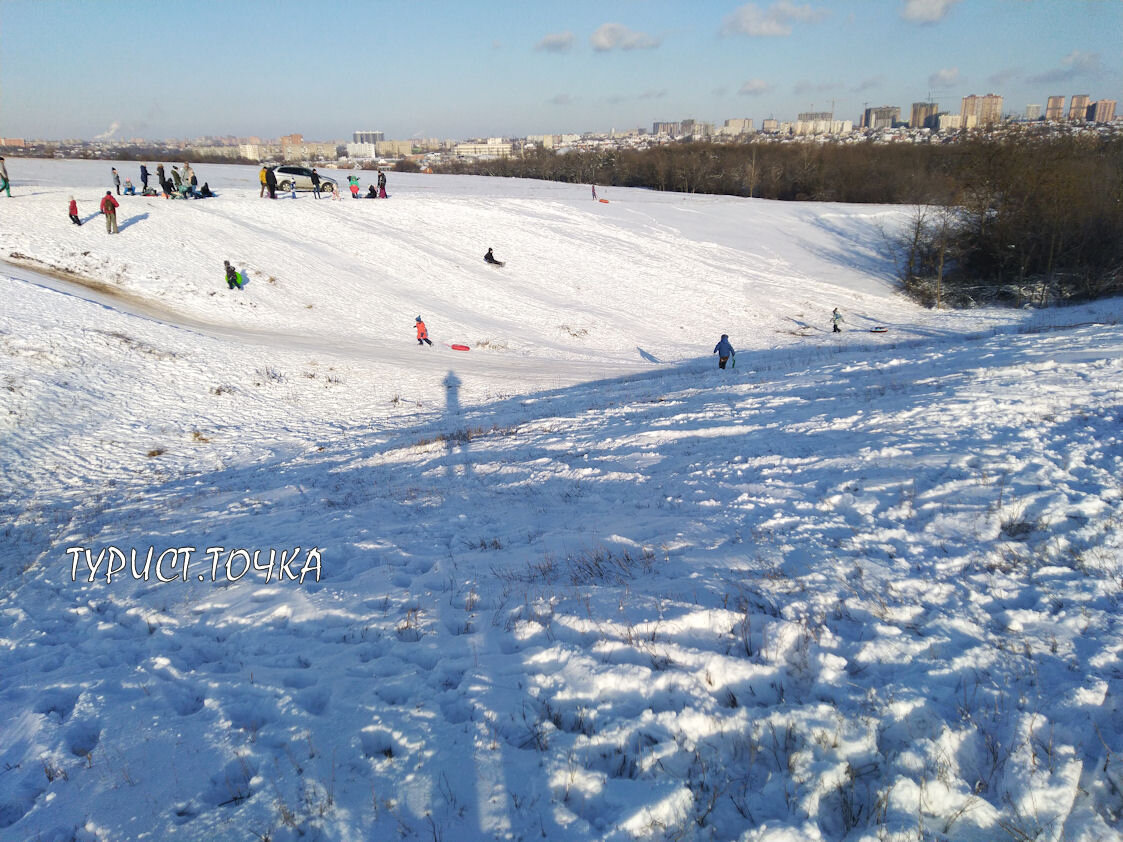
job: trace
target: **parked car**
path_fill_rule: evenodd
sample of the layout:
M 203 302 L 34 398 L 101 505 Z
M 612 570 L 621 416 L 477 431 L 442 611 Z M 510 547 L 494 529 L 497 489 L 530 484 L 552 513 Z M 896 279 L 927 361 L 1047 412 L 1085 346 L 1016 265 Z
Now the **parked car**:
M 282 192 L 292 191 L 294 183 L 296 191 L 311 191 L 313 188 L 311 179 L 312 169 L 308 167 L 286 165 L 277 167 L 275 171 L 278 183 L 278 189 Z M 338 185 L 335 179 L 318 173 L 321 183 L 321 191 L 330 193 L 336 190 Z

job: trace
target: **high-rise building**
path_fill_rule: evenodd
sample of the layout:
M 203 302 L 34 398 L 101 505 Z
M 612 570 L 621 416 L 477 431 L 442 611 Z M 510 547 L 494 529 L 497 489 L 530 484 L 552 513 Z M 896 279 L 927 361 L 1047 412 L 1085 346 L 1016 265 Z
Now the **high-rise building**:
M 1059 121 L 1064 119 L 1064 96 L 1055 96 L 1048 96 L 1045 114 L 1046 121 Z
M 1001 121 L 1003 99 L 1000 95 L 988 94 L 983 96 L 971 95 L 962 98 L 961 117 L 964 128 L 969 128 L 973 125 L 980 126 L 992 125 Z
M 355 131 L 353 134 L 353 142 L 357 144 L 375 144 L 384 140 L 384 133 L 380 131 Z
M 1090 106 L 1092 115 L 1090 118 L 1093 122 L 1100 123 L 1112 122 L 1115 117 L 1115 113 L 1117 102 L 1113 100 L 1099 100 Z
M 732 135 L 753 134 L 753 120 L 750 118 L 733 118 L 725 120 L 721 134 L 728 135 Z
M 869 108 L 865 109 L 860 123 L 863 128 L 875 130 L 894 127 L 900 120 L 900 108 L 896 106 L 881 106 L 883 107 Z
M 1087 112 L 1090 101 L 1090 96 L 1085 94 L 1071 96 L 1068 118 L 1071 121 L 1084 121 L 1087 117 Z
M 657 135 L 666 135 L 677 136 L 680 132 L 679 124 L 674 122 L 654 122 L 652 128 L 652 134 Z
M 1028 121 L 1035 121 L 1041 118 L 1042 112 L 1042 106 L 1039 104 L 1028 104 L 1025 109 L 1025 119 Z
M 938 104 L 933 102 L 914 102 L 911 107 L 910 122 L 909 121 L 910 128 L 935 128 L 935 118 L 939 111 Z

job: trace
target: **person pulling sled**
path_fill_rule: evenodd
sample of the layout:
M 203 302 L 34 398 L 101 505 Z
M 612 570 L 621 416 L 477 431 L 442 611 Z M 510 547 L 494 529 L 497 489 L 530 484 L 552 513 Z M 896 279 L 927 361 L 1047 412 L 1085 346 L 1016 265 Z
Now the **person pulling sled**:
M 432 347 L 432 342 L 428 339 L 427 329 L 420 315 L 415 320 L 415 325 L 417 333 L 418 346 L 426 344 Z

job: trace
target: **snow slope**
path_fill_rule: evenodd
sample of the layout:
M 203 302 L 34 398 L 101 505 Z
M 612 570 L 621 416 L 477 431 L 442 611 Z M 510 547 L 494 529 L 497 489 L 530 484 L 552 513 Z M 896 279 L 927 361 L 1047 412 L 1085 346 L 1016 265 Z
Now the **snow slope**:
M 894 293 L 879 237 L 902 213 L 896 208 L 801 205 L 611 190 L 608 205 L 588 201 L 584 187 L 508 180 L 390 174 L 391 201 L 258 199 L 254 168 L 197 167 L 220 196 L 200 203 L 124 198 L 118 236 L 65 220 L 68 195 L 89 215 L 113 162 L 8 161 L 15 194 L 0 216 L 0 386 L 0 838 L 24 839 L 1072 839 L 1121 839 L 1123 503 L 1123 340 L 1116 301 L 1064 311 L 923 312 Z M 719 373 L 709 352 L 723 331 L 740 351 L 738 368 Z M 251 271 L 246 291 L 224 289 L 223 258 Z M 411 324 L 423 314 L 438 347 L 418 349 Z M 827 333 L 832 306 L 848 319 L 841 337 Z M 496 270 L 479 260 L 490 245 L 508 265 Z M 118 555 L 135 563 L 107 576 Z

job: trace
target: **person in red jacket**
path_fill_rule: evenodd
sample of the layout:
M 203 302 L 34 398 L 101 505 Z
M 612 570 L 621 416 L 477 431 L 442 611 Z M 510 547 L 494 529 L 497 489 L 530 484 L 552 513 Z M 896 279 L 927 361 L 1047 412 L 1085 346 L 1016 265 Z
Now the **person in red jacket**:
M 107 191 L 101 202 L 100 207 L 101 212 L 106 216 L 107 233 L 112 234 L 118 233 L 116 218 L 116 210 L 119 204 L 114 198 L 111 191 Z
M 419 345 L 427 344 L 432 347 L 432 343 L 428 338 L 426 326 L 420 316 L 418 316 L 415 321 L 415 325 L 417 332 L 417 339 Z
M 72 196 L 70 198 L 68 211 L 70 220 L 75 224 L 80 226 L 82 224 L 78 214 L 76 199 Z

